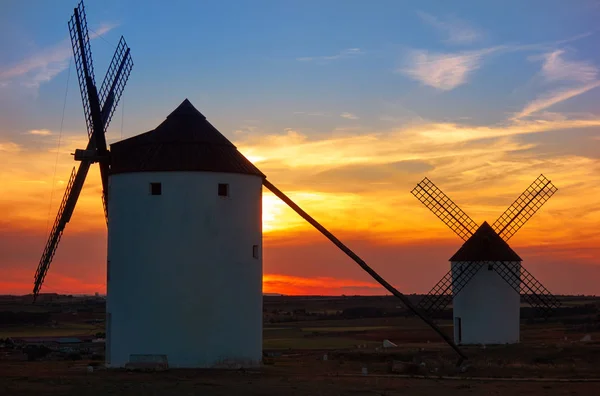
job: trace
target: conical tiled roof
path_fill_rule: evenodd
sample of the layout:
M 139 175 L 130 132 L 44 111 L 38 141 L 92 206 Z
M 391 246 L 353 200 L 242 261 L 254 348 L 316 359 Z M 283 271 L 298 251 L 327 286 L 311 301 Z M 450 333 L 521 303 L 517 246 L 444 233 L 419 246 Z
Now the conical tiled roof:
M 510 247 L 491 227 L 486 221 L 478 229 L 449 260 L 455 262 L 464 261 L 523 261 Z
M 111 145 L 111 174 L 122 173 L 160 171 L 206 171 L 232 173 L 251 174 L 264 177 L 264 174 L 239 152 L 235 146 L 212 125 L 207 121 L 204 115 L 193 106 L 189 100 L 185 99 L 162 123 L 153 130 L 124 140 Z

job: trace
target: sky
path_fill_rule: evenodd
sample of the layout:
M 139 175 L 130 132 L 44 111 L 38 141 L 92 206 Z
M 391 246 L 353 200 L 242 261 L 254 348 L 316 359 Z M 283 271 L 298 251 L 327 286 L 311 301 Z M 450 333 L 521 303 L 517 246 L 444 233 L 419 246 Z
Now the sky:
M 383 1 L 182 1 L 85 1 L 96 79 L 100 84 L 121 35 L 128 41 L 135 66 L 106 137 L 109 144 L 153 129 L 186 97 L 276 185 L 404 293 L 425 293 L 450 269 L 448 260 L 463 242 L 409 192 L 426 175 L 478 223 L 494 221 L 541 172 L 560 189 L 511 240 L 511 246 L 523 259 L 523 265 L 554 294 L 600 294 L 600 171 L 600 64 L 598 20 L 600 16 L 600 1 Z M 0 16 L 0 293 L 28 294 L 32 289 L 33 277 L 73 165 L 72 151 L 85 147 L 87 136 L 67 26 L 77 1 L 3 0 Z M 346 256 L 266 190 L 263 194 L 264 291 L 292 294 L 382 294 L 386 292 Z M 80 294 L 106 291 L 106 231 L 100 195 L 101 185 L 97 166 L 93 166 L 74 214 L 66 229 L 42 291 Z

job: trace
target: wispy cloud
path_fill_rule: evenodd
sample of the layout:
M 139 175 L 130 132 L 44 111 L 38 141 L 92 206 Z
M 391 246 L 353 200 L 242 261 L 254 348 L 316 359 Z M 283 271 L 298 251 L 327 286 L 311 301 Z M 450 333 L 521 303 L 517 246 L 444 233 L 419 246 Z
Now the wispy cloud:
M 360 118 L 353 113 L 345 112 L 341 114 L 340 113 L 340 117 L 351 120 L 357 120 Z
M 427 160 L 454 157 L 459 151 L 470 155 L 490 155 L 499 150 L 504 152 L 530 149 L 531 145 L 521 144 L 506 139 L 519 135 L 595 127 L 600 127 L 600 118 L 584 119 L 571 119 L 554 117 L 554 119 L 544 119 L 513 121 L 493 126 L 484 125 L 476 126 L 457 123 L 426 122 L 399 128 L 388 129 L 377 133 L 347 132 L 336 130 L 333 138 L 316 140 L 296 130 L 288 129 L 285 134 L 271 135 L 250 135 L 235 142 L 242 152 L 260 164 L 277 164 L 296 169 L 303 168 L 356 165 L 362 164 L 368 165 L 392 163 L 400 161 Z M 468 149 L 463 146 L 467 143 L 472 144 L 481 144 Z M 501 139 L 495 143 L 489 143 L 489 139 Z
M 564 50 L 557 50 L 544 55 L 544 62 L 542 68 L 542 73 L 547 80 L 552 82 L 557 81 L 573 81 L 577 82 L 588 83 L 597 79 L 598 72 L 598 68 L 590 62 L 584 61 L 568 60 L 564 58 L 565 52 Z
M 13 142 L 0 142 L 0 152 L 15 153 L 21 151 L 21 146 Z
M 70 40 L 66 39 L 59 43 L 44 49 L 8 67 L 0 67 L 0 86 L 6 86 L 10 83 L 16 82 L 23 86 L 30 88 L 37 88 L 42 84 L 51 80 L 68 67 L 69 59 L 72 56 Z M 101 36 L 113 29 L 117 25 L 111 24 L 102 24 L 96 31 L 97 34 L 90 34 L 90 40 Z
M 50 130 L 46 129 L 39 129 L 37 130 L 32 130 L 28 131 L 28 134 L 35 135 L 43 136 L 47 136 L 52 135 L 52 132 Z
M 360 48 L 350 48 L 341 51 L 336 54 L 332 55 L 324 56 L 300 57 L 296 58 L 297 61 L 307 62 L 314 61 L 318 61 L 323 62 L 336 60 L 348 58 L 352 58 L 365 54 Z
M 562 102 L 582 94 L 600 86 L 600 81 L 594 81 L 596 82 L 573 88 L 561 88 L 543 94 L 539 96 L 534 100 L 530 102 L 519 112 L 514 117 L 514 119 L 518 119 L 530 116 L 533 114 L 546 109 L 554 105 Z
M 419 160 L 453 156 L 457 151 L 448 143 L 458 143 L 470 140 L 483 139 L 491 135 L 500 136 L 500 129 L 491 131 L 472 129 L 456 125 L 436 124 L 429 124 L 405 129 L 396 129 L 385 132 L 362 134 L 364 133 L 345 134 L 341 131 L 336 132 L 336 137 L 320 140 L 311 139 L 306 135 L 290 129 L 284 135 L 269 135 L 254 139 L 235 142 L 239 149 L 247 156 L 260 159 L 259 163 L 279 163 L 291 168 L 314 167 L 322 167 L 365 164 L 381 164 L 402 161 Z M 470 153 L 489 154 L 499 149 L 491 144 L 474 149 Z M 529 147 L 505 142 L 504 150 L 518 150 Z
M 451 90 L 466 83 L 469 76 L 481 66 L 483 57 L 498 50 L 498 46 L 474 51 L 465 51 L 454 53 L 436 53 L 425 50 L 415 50 L 410 53 L 408 57 L 408 67 L 397 69 L 397 71 L 425 85 L 446 91 Z
M 595 127 L 600 126 L 600 118 L 584 119 L 568 119 L 564 118 L 560 119 L 558 117 L 555 119 L 539 119 L 527 121 L 519 120 L 493 126 L 473 126 L 450 123 L 440 123 L 428 124 L 416 127 L 412 130 L 420 137 L 441 144 L 454 144 L 485 139 L 505 137 L 528 134 L 565 130 Z
M 555 50 L 542 56 L 543 61 L 541 73 L 546 83 L 555 84 L 560 84 L 560 86 L 543 93 L 527 104 L 521 111 L 514 115 L 513 119 L 518 119 L 530 116 L 552 106 L 580 95 L 600 86 L 600 80 L 598 80 L 598 68 L 590 62 L 584 61 L 565 59 L 565 50 Z
M 472 125 L 457 123 L 426 122 L 381 130 L 339 129 L 325 137 L 289 129 L 283 134 L 248 135 L 234 142 L 243 154 L 254 160 L 258 167 L 312 215 L 342 232 L 354 232 L 366 239 L 376 229 L 375 240 L 410 241 L 451 237 L 446 230 L 433 220 L 425 221 L 421 208 L 407 192 L 426 173 L 444 186 L 451 194 L 474 218 L 494 220 L 524 187 L 542 171 L 560 183 L 561 193 L 557 200 L 564 213 L 554 213 L 555 220 L 545 219 L 546 226 L 537 230 L 530 225 L 525 239 L 530 243 L 545 243 L 563 238 L 563 233 L 549 236 L 547 230 L 567 220 L 573 200 L 586 188 L 580 184 L 600 186 L 589 179 L 600 167 L 598 159 L 575 154 L 570 149 L 548 154 L 544 132 L 574 133 L 576 129 L 600 126 L 600 119 L 571 119 L 555 116 L 544 119 L 516 121 L 497 125 Z M 306 224 L 273 196 L 265 193 L 263 218 L 266 232 L 278 234 L 282 231 L 297 233 L 307 230 Z M 600 219 L 600 211 L 591 220 L 578 219 L 587 231 L 594 228 L 593 221 Z M 586 208 L 599 203 L 597 198 L 590 196 L 585 201 Z M 515 186 L 514 193 L 506 194 L 510 186 Z M 515 138 L 525 134 L 531 135 L 526 139 Z M 393 209 L 402 206 L 402 215 Z M 568 232 L 578 228 L 574 225 Z
M 482 32 L 470 26 L 464 21 L 453 16 L 449 16 L 444 18 L 437 17 L 422 11 L 418 11 L 417 14 L 423 21 L 436 29 L 447 37 L 442 41 L 452 44 L 469 44 L 479 40 L 483 37 Z
M 566 78 L 577 81 L 590 81 L 597 74 L 595 66 L 588 62 L 574 61 L 566 61 L 562 56 L 564 51 L 554 49 L 559 45 L 587 37 L 592 33 L 587 33 L 559 41 L 533 44 L 504 44 L 475 50 L 451 52 L 437 52 L 421 49 L 407 51 L 404 61 L 404 66 L 396 69 L 396 72 L 403 74 L 426 85 L 445 91 L 451 90 L 468 82 L 469 77 L 482 66 L 485 57 L 495 54 L 507 53 L 519 51 L 551 51 L 544 56 L 532 58 L 544 60 L 545 69 L 543 73 L 548 80 L 562 80 Z

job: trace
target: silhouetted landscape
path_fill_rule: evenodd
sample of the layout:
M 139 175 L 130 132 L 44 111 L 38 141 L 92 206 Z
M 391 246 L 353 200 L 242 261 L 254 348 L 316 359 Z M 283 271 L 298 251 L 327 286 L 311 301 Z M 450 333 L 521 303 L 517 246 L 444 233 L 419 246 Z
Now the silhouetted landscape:
M 545 320 L 530 318 L 527 307 L 522 308 L 522 343 L 511 345 L 463 346 L 469 358 L 462 371 L 456 367 L 457 356 L 434 332 L 406 310 L 391 296 L 370 297 L 358 296 L 264 296 L 264 367 L 259 371 L 247 370 L 219 373 L 200 370 L 187 370 L 164 373 L 127 375 L 126 371 L 104 372 L 104 297 L 42 294 L 35 306 L 31 304 L 31 296 L 0 296 L 0 388 L 12 395 L 26 395 L 43 390 L 43 394 L 61 394 L 86 389 L 86 394 L 106 394 L 118 388 L 131 395 L 148 387 L 165 392 L 189 392 L 200 383 L 214 387 L 216 394 L 228 394 L 250 382 L 263 394 L 277 394 L 281 381 L 295 385 L 298 394 L 309 393 L 333 394 L 351 389 L 401 389 L 407 386 L 422 391 L 437 392 L 436 383 L 407 383 L 403 375 L 474 377 L 586 379 L 600 376 L 600 298 L 591 296 L 559 296 L 562 306 L 555 315 Z M 464 388 L 491 391 L 502 385 L 492 382 L 461 382 L 457 380 L 450 383 L 450 394 Z M 524 383 L 518 386 L 519 391 L 544 394 L 544 383 Z M 452 331 L 451 309 L 436 320 L 449 335 Z M 579 389 L 595 389 L 597 384 L 583 382 L 568 385 Z M 12 380 L 26 374 L 30 379 L 17 385 Z M 398 346 L 383 348 L 384 339 Z M 368 379 L 361 375 L 363 367 L 370 373 Z M 89 381 L 94 384 L 94 393 L 89 393 Z M 440 390 L 449 387 L 447 383 L 439 383 Z M 55 387 L 56 377 L 61 377 L 60 386 Z M 423 296 L 411 295 L 415 302 Z M 96 371 L 88 374 L 88 366 Z

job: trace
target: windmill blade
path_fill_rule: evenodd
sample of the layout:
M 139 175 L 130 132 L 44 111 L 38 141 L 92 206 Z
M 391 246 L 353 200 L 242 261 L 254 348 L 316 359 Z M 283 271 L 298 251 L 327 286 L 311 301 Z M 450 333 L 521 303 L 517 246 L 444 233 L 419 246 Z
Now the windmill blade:
M 130 52 L 130 48 L 127 45 L 122 35 L 118 44 L 101 87 L 99 95 L 99 99 L 104 127 L 104 132 L 106 132 L 124 89 L 132 69 L 133 63 Z
M 553 295 L 530 273 L 522 266 L 520 268 L 520 274 L 516 271 L 507 266 L 505 262 L 495 262 L 492 269 L 499 274 L 514 290 L 522 296 L 524 300 L 534 308 L 542 312 L 546 316 L 552 313 L 553 309 L 560 307 L 560 301 Z
M 545 177 L 542 173 L 509 207 L 493 224 L 492 227 L 503 240 L 507 241 L 532 217 L 557 190 L 550 180 Z
M 464 354 L 452 340 L 432 321 L 413 305 L 407 297 L 396 289 L 384 279 L 376 272 L 364 261 L 331 233 L 303 210 L 280 190 L 267 180 L 263 179 L 263 185 L 279 198 L 298 214 L 305 220 L 319 231 L 347 255 L 351 258 L 367 273 L 387 290 L 403 302 L 406 307 L 420 318 L 427 324 L 455 350 L 460 357 L 459 364 L 467 357 Z
M 54 223 L 34 277 L 34 287 L 33 292 L 34 302 L 37 297 L 47 273 L 50 264 L 56 251 L 63 232 L 66 225 L 70 220 L 90 167 L 90 161 L 82 161 L 79 166 L 76 173 L 74 167 L 73 169 Z
M 467 240 L 478 228 L 477 224 L 448 197 L 427 178 L 425 178 L 410 192 L 449 227 L 453 231 L 464 240 Z
M 92 136 L 93 128 L 92 110 L 90 105 L 89 90 L 89 85 L 95 86 L 95 79 L 86 16 L 83 2 L 82 0 L 74 10 L 74 13 L 68 23 L 78 79 L 88 134 L 88 138 Z
M 105 220 L 108 227 L 108 212 L 107 208 L 108 198 L 108 185 L 109 163 L 106 161 L 102 161 L 99 163 L 101 179 L 103 188 L 102 193 L 102 201 Z
M 422 298 L 417 307 L 430 315 L 444 311 L 446 308 L 482 267 L 481 263 L 471 262 L 456 263 L 461 266 L 461 271 L 453 276 L 452 269 L 448 271 L 436 285 L 431 289 L 427 295 Z

